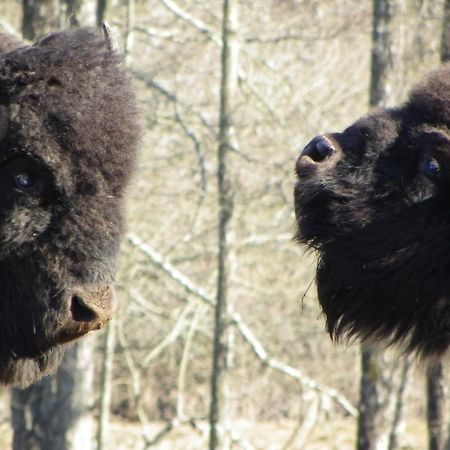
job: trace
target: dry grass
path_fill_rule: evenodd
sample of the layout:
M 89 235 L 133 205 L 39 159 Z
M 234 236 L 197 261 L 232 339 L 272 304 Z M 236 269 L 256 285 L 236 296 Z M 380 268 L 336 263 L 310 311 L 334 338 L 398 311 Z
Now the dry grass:
M 281 450 L 291 435 L 297 424 L 293 421 L 265 422 L 253 423 L 242 420 L 234 424 L 234 434 L 241 439 L 241 444 L 250 444 L 249 448 L 256 450 Z M 326 424 L 322 423 L 313 430 L 312 434 L 304 446 L 300 447 L 297 439 L 289 448 L 291 450 L 298 450 L 302 448 L 306 450 L 353 450 L 355 446 L 356 421 L 350 417 L 344 419 L 329 418 Z M 205 423 L 200 423 L 197 430 L 188 425 L 183 425 L 173 430 L 158 444 L 149 448 L 157 450 L 202 450 L 207 448 L 207 428 Z M 123 450 L 144 448 L 139 443 L 142 430 L 137 424 L 113 421 L 111 431 L 111 442 L 109 448 L 113 450 Z M 426 448 L 426 430 L 424 422 L 410 423 L 400 436 L 398 450 L 421 450 Z M 164 427 L 164 423 L 152 423 L 144 429 L 150 436 L 154 436 Z M 238 443 L 233 448 L 238 449 L 246 447 Z

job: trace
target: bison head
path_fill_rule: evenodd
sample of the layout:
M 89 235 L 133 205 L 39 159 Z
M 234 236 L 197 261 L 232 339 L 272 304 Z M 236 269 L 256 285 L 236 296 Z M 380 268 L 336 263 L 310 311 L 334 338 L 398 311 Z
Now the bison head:
M 110 319 L 114 306 L 112 291 L 116 258 L 123 227 L 123 194 L 132 170 L 138 133 L 133 95 L 117 54 L 111 51 L 110 42 L 90 29 L 51 34 L 31 47 L 0 36 L 0 127 L 0 382 L 26 386 L 51 370 L 58 364 L 62 351 L 62 345 L 104 325 Z
M 315 138 L 301 151 L 296 164 L 295 208 L 298 226 L 297 240 L 318 251 L 317 283 L 319 300 L 327 320 L 327 328 L 333 337 L 348 337 L 406 343 L 407 349 L 426 355 L 441 355 L 450 343 L 450 66 L 445 66 L 432 74 L 412 92 L 407 102 L 398 108 L 380 110 L 362 118 L 340 133 L 323 134 Z

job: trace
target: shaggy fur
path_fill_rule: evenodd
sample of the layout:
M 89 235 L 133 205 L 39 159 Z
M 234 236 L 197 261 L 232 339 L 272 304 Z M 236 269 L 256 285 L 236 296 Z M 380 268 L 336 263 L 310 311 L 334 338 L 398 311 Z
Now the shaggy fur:
M 295 189 L 295 207 L 298 226 L 298 241 L 318 251 L 317 283 L 319 300 L 327 319 L 327 327 L 333 338 L 347 337 L 405 343 L 408 350 L 424 355 L 440 355 L 448 349 L 450 340 L 450 66 L 447 65 L 432 74 L 420 85 L 413 90 L 408 101 L 398 108 L 377 111 L 359 120 L 341 133 L 333 133 L 316 137 L 300 154 L 296 167 L 298 179 Z
M 134 97 L 121 65 L 120 57 L 110 51 L 104 38 L 91 28 L 50 34 L 31 47 L 5 35 L 0 36 L 0 162 L 0 382 L 25 386 L 52 370 L 58 364 L 62 352 L 60 344 L 73 339 L 90 330 L 90 308 L 112 309 L 109 289 L 114 279 L 115 262 L 123 229 L 123 195 L 132 171 L 135 158 L 138 132 Z M 74 304 L 81 294 L 86 309 Z

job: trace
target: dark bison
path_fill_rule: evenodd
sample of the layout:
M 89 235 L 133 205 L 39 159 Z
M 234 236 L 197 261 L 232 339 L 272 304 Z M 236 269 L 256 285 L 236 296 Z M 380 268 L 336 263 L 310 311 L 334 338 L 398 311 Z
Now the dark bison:
M 31 47 L 7 35 L 0 35 L 0 382 L 24 386 L 33 382 L 53 369 L 59 363 L 63 345 L 92 330 L 100 328 L 109 320 L 114 307 L 111 286 L 114 279 L 115 262 L 123 229 L 123 195 L 132 170 L 138 133 L 134 98 L 119 56 L 111 50 L 111 41 L 89 29 L 50 34 Z
M 298 225 L 298 240 L 318 252 L 317 283 L 319 300 L 327 320 L 327 327 L 333 338 L 352 337 L 406 344 L 406 348 L 425 356 L 442 354 L 450 345 L 450 64 L 432 74 L 412 91 L 407 102 L 398 108 L 380 110 L 360 119 L 341 133 L 324 134 L 315 138 L 302 150 L 296 164 L 298 179 L 295 189 L 295 208 Z

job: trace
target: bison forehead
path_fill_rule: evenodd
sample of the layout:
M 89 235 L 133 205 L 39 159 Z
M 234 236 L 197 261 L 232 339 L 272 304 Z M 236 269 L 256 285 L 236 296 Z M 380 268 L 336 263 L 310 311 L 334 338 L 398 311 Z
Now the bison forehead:
M 28 153 L 33 153 L 46 161 L 50 166 L 55 165 L 63 178 L 70 184 L 70 178 L 63 172 L 82 172 L 84 180 L 88 177 L 103 185 L 114 195 L 120 195 L 131 173 L 139 131 L 136 119 L 136 111 L 134 99 L 128 80 L 120 66 L 120 58 L 109 50 L 103 38 L 91 30 L 84 29 L 75 31 L 56 33 L 44 39 L 36 45 L 17 49 L 0 57 L 0 103 L 10 107 L 12 128 L 16 134 L 10 138 L 11 144 Z

